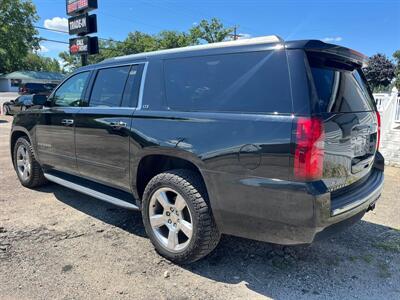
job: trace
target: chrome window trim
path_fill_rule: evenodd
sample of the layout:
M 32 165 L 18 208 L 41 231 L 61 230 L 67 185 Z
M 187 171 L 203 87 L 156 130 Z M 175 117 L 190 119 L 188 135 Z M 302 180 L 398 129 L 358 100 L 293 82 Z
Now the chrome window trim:
M 102 63 L 97 64 L 99 65 L 94 65 L 94 68 L 91 70 L 95 71 L 103 69 L 114 68 L 119 67 L 130 66 L 144 64 L 148 63 L 148 61 L 142 61 L 132 62 L 133 61 L 124 63 L 116 64 L 105 64 L 104 67 Z
M 148 61 L 140 61 L 136 62 L 132 62 L 119 64 L 115 64 L 104 66 L 98 65 L 91 69 L 87 69 L 75 72 L 62 80 L 55 90 L 49 95 L 49 98 L 53 96 L 59 88 L 63 85 L 65 81 L 79 74 L 86 72 L 96 72 L 100 70 L 105 69 L 117 67 L 130 66 L 144 64 L 144 67 L 142 72 L 141 81 L 139 89 L 139 93 L 138 102 L 136 107 L 90 107 L 93 109 L 123 109 L 140 110 L 142 106 L 143 100 L 144 90 L 144 86 L 147 73 L 147 67 L 149 63 Z M 79 108 L 88 108 L 86 107 L 76 107 Z M 56 107 L 64 108 L 60 106 Z M 71 107 L 65 106 L 69 108 Z

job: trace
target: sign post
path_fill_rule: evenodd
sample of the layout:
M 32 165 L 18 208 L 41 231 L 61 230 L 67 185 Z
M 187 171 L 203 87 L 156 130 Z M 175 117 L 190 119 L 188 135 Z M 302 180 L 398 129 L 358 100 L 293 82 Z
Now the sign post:
M 69 41 L 69 49 L 71 55 L 80 55 L 81 57 L 82 66 L 87 65 L 88 55 L 96 54 L 99 53 L 98 38 L 96 37 L 88 36 L 88 34 L 97 33 L 97 16 L 94 14 L 89 16 L 88 12 L 98 8 L 97 0 L 66 0 L 66 14 L 71 17 L 68 20 L 69 35 L 77 35 L 77 37 L 71 38 Z

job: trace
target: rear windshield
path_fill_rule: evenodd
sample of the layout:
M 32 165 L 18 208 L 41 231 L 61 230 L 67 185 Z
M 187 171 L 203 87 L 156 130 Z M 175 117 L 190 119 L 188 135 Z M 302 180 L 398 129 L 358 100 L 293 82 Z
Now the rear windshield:
M 329 63 L 329 67 L 316 61 L 310 60 L 311 73 L 316 95 L 316 101 L 314 108 L 316 112 L 347 112 L 370 111 L 375 110 L 375 106 L 369 90 L 364 76 L 360 68 L 350 68 L 342 69 L 338 64 L 335 68 L 335 64 Z

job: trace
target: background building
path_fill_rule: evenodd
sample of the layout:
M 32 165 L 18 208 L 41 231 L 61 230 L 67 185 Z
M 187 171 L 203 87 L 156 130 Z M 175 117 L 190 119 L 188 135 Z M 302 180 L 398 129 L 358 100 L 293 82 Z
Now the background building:
M 0 75 L 0 92 L 17 92 L 20 84 L 23 83 L 54 83 L 58 84 L 64 77 L 64 75 L 60 73 L 50 72 L 26 71 L 18 71 L 7 74 Z

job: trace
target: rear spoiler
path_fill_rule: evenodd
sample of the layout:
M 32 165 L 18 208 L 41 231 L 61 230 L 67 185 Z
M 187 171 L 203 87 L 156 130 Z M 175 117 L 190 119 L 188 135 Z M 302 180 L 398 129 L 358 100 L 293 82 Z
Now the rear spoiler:
M 326 54 L 331 55 L 345 59 L 346 61 L 350 61 L 360 67 L 365 67 L 367 64 L 368 57 L 357 51 L 344 47 L 336 45 L 323 42 L 319 40 L 299 40 L 297 41 L 291 41 L 285 42 L 286 49 L 302 49 L 309 52 L 321 52 Z

